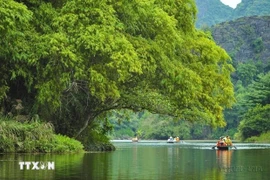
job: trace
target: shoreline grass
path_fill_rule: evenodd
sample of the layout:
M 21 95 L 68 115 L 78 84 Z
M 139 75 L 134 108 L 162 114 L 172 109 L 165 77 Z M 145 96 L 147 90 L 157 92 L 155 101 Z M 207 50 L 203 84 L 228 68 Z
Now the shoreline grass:
M 82 152 L 84 147 L 80 142 L 76 140 L 63 135 L 57 134 L 54 133 L 54 129 L 52 123 L 38 122 L 37 121 L 31 122 L 20 122 L 4 117 L 0 117 L 0 153 L 55 153 L 78 152 Z

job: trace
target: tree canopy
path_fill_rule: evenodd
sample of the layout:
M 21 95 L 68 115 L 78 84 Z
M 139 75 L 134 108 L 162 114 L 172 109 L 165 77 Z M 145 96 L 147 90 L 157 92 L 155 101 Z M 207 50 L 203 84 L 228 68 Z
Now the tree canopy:
M 269 132 L 270 128 L 269 123 L 270 116 L 269 114 L 270 106 L 269 104 L 264 106 L 258 105 L 256 107 L 249 109 L 249 110 L 245 115 L 243 119 L 240 123 L 239 128 L 239 136 L 244 139 L 246 139 L 253 136 L 258 136 L 262 134 L 263 133 Z
M 234 101 L 233 86 L 230 80 L 230 75 L 233 70 L 229 55 L 206 34 L 196 29 L 194 25 L 196 18 L 196 7 L 193 0 L 151 0 L 147 1 L 109 0 L 72 0 L 55 3 L 51 1 L 5 1 L 1 0 L 0 13 L 1 18 L 0 22 L 1 48 L 0 52 L 1 70 L 0 90 L 2 98 L 9 96 L 33 103 L 29 111 L 40 115 L 45 119 L 53 121 L 61 131 L 68 131 L 72 134 L 79 134 L 93 121 L 110 110 L 127 108 L 137 111 L 145 109 L 153 113 L 165 114 L 192 121 L 202 121 L 214 127 L 225 125 L 223 111 L 224 107 L 231 107 Z

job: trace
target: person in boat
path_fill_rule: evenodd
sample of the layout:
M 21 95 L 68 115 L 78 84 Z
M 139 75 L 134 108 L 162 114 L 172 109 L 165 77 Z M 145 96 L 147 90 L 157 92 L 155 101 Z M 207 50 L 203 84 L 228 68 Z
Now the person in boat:
M 227 137 L 229 136 L 225 136 L 224 138 L 223 136 L 223 140 L 225 144 L 226 146 L 227 144 Z
M 221 146 L 226 146 L 225 141 L 224 143 L 224 138 L 222 137 L 219 138 L 221 139 L 217 142 L 216 146 L 220 147 Z
M 230 138 L 230 136 L 227 136 L 226 140 L 226 144 L 229 146 L 232 146 L 232 142 Z

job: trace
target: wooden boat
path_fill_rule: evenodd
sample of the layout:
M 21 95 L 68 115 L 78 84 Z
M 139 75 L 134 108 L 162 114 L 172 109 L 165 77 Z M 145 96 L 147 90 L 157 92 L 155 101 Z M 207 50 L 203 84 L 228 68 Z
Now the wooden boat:
M 228 138 L 227 142 L 225 138 L 226 137 L 221 136 L 219 141 L 217 141 L 216 146 L 213 146 L 212 149 L 215 149 L 215 147 L 219 150 L 229 150 L 233 148 L 237 149 L 236 148 L 235 146 L 233 146 L 232 142 L 229 137 L 230 136 L 227 136 Z
M 229 150 L 233 148 L 233 146 L 216 146 L 218 150 Z

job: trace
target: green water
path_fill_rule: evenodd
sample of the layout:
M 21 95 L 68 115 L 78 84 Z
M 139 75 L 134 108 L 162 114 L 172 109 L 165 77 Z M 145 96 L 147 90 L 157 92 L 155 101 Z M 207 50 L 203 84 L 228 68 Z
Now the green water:
M 207 179 L 211 180 L 244 179 L 252 179 L 268 180 L 270 176 L 270 169 L 269 165 L 270 159 L 270 144 L 235 144 L 238 150 L 222 151 L 213 150 L 210 148 L 216 144 L 212 143 L 180 143 L 170 144 L 161 141 L 157 142 L 146 142 L 139 143 L 120 142 L 114 143 L 117 149 L 113 152 L 99 153 L 101 152 L 92 153 L 70 154 L 60 155 L 62 154 L 0 154 L 0 178 L 5 180 L 40 179 L 50 180 L 55 179 L 59 180 L 92 179 L 94 180 L 99 179 L 121 179 L 125 180 L 130 179 L 146 180 L 153 179 L 185 179 L 189 180 L 196 179 L 200 180 Z M 43 168 L 40 166 L 49 162 L 54 163 L 53 169 Z M 30 162 L 29 169 L 25 166 L 21 169 L 19 162 Z M 36 163 L 36 166 L 31 163 Z

